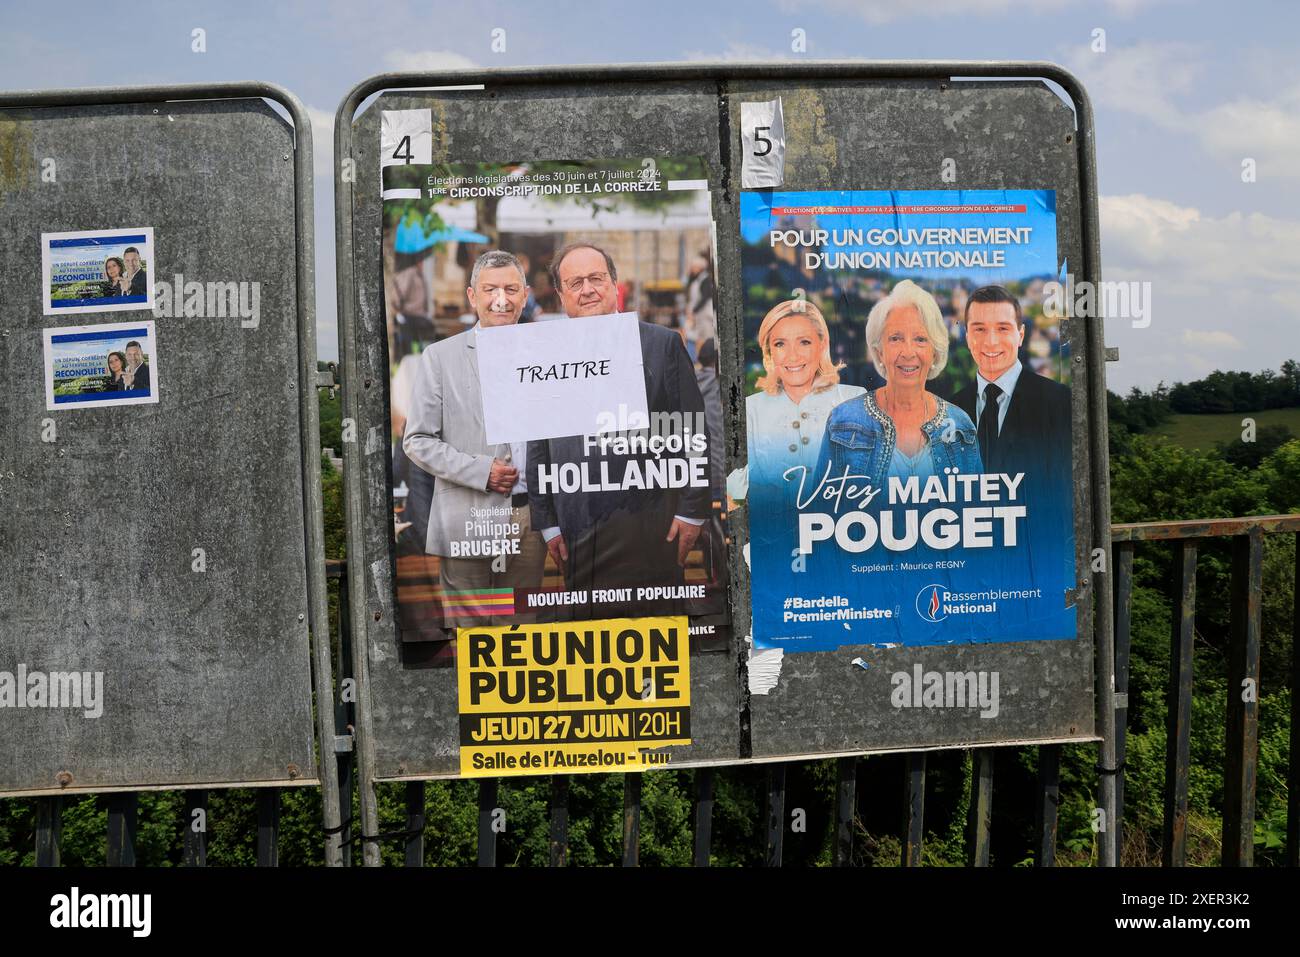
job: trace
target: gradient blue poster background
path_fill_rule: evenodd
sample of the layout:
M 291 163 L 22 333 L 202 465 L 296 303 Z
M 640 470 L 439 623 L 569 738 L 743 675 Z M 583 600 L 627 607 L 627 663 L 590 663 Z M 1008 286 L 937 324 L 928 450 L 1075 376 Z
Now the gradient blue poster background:
M 1054 192 L 1034 190 L 903 190 L 887 191 L 744 192 L 740 199 L 749 396 L 763 368 L 757 337 L 762 317 L 778 300 L 806 295 L 827 317 L 834 359 L 846 364 L 840 380 L 869 389 L 883 384 L 865 356 L 865 325 L 869 308 L 902 280 L 910 279 L 937 298 L 950 333 L 950 362 L 945 378 L 929 384 L 935 395 L 948 398 L 975 379 L 960 314 L 964 296 L 984 284 L 1001 284 L 1018 296 L 1026 317 L 1026 340 L 1020 354 L 1023 375 L 1041 375 L 1058 382 L 1069 372 L 1058 321 L 1043 312 L 1043 284 L 1058 277 Z M 1071 463 L 1042 461 L 1040 475 L 1028 474 L 1023 489 L 1033 486 L 1014 546 L 932 548 L 920 543 L 907 551 L 888 551 L 880 543 L 861 553 L 842 550 L 833 539 L 817 543 L 810 554 L 797 555 L 799 514 L 797 481 L 788 471 L 787 436 L 772 428 L 772 416 L 757 416 L 751 403 L 748 418 L 748 501 L 754 646 L 806 652 L 863 644 L 923 645 L 1075 638 L 1076 612 L 1065 600 L 1075 581 Z M 872 245 L 848 235 L 850 231 L 931 229 L 935 227 L 1024 229 L 1017 242 L 996 245 Z M 945 250 L 992 253 L 1001 250 L 1001 266 L 898 266 L 893 254 Z M 889 269 L 810 265 L 807 253 L 888 251 Z M 914 509 L 922 519 L 932 508 L 961 509 L 981 502 L 892 505 L 882 492 L 867 510 L 879 522 L 882 511 Z M 829 230 L 826 243 L 795 247 L 771 241 L 772 230 Z M 1051 424 L 1057 448 L 1069 448 L 1069 417 Z M 846 212 L 844 207 L 888 208 L 888 212 Z M 804 507 L 804 511 L 830 512 L 824 502 Z M 834 517 L 856 509 L 841 501 Z

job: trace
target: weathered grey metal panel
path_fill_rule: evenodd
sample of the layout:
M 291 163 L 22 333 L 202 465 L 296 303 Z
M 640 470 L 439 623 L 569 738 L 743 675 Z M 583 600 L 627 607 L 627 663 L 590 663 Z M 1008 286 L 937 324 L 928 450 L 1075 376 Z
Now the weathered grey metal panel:
M 381 218 L 378 149 L 382 110 L 432 108 L 433 163 L 455 163 L 601 157 L 702 156 L 708 165 L 715 206 L 724 186 L 719 148 L 717 87 L 706 82 L 643 85 L 504 87 L 483 91 L 451 91 L 421 94 L 384 94 L 354 121 L 353 131 L 357 178 L 354 194 L 354 260 L 358 298 L 355 344 L 361 399 L 357 429 L 366 511 L 364 551 L 351 550 L 367 564 L 365 600 L 376 778 L 458 775 L 457 698 L 454 668 L 414 668 L 402 662 L 403 649 L 395 630 L 390 554 L 392 530 L 389 469 L 386 337 L 382 296 Z M 692 654 L 692 746 L 673 749 L 673 764 L 733 760 L 739 756 L 739 689 L 735 646 L 728 651 Z
M 260 98 L 0 111 L 0 260 L 10 264 L 0 306 L 0 375 L 4 382 L 0 445 L 0 668 L 103 671 L 104 715 L 94 720 L 72 711 L 0 709 L 0 792 L 25 792 L 69 790 L 259 783 L 300 783 L 314 779 L 304 515 L 293 131 Z M 42 232 L 152 225 L 156 246 L 151 281 L 231 281 L 261 284 L 257 328 L 242 328 L 239 318 L 151 317 L 144 312 L 44 317 L 41 310 L 40 236 Z M 154 318 L 162 379 L 158 405 L 45 411 L 41 329 L 93 323 Z M 206 552 L 206 573 L 191 570 L 195 547 Z M 53 418 L 58 440 L 42 442 L 42 422 Z M 54 160 L 55 182 L 41 180 L 46 158 Z
M 849 189 L 1056 189 L 1058 258 L 1080 272 L 1083 257 L 1078 165 L 1073 111 L 1043 83 L 1029 80 L 953 82 L 937 76 L 932 79 L 813 82 L 733 82 L 726 85 L 733 151 L 739 156 L 740 102 L 783 98 L 787 146 L 782 190 Z M 1093 737 L 1093 644 L 1089 622 L 1090 600 L 1078 604 L 1079 640 L 878 649 L 846 646 L 836 651 L 786 654 L 778 685 L 768 694 L 748 697 L 753 758 L 837 752 Z M 891 673 L 910 670 L 919 661 L 927 671 L 998 671 L 1001 677 L 999 715 L 983 720 L 976 709 L 890 709 Z M 1072 352 L 1076 537 L 1076 567 L 1086 572 L 1090 530 L 1087 378 L 1082 324 L 1066 326 Z M 735 177 L 719 227 L 720 288 L 739 290 L 739 177 Z M 741 302 L 730 296 L 720 299 L 721 342 L 734 369 L 743 359 Z M 736 593 L 736 628 L 743 635 L 750 619 L 746 579 Z M 945 158 L 956 161 L 956 182 L 941 178 Z M 860 654 L 871 664 L 867 670 L 850 664 Z
M 514 71 L 506 82 L 485 91 L 385 94 L 352 125 L 358 176 L 353 192 L 351 244 L 356 287 L 355 349 L 358 441 L 353 461 L 361 460 L 364 542 L 352 541 L 352 558 L 364 560 L 366 649 L 372 700 L 369 737 L 375 778 L 455 775 L 455 676 L 451 669 L 420 669 L 403 664 L 394 625 L 388 468 L 385 342 L 377 145 L 380 109 L 433 108 L 434 163 L 619 156 L 700 155 L 709 163 L 718 231 L 720 372 L 726 388 L 727 470 L 744 464 L 743 334 L 738 241 L 740 100 L 784 97 L 787 138 L 784 189 L 1032 188 L 1057 191 L 1058 256 L 1077 276 L 1096 280 L 1095 216 L 1079 185 L 1087 186 L 1072 110 L 1038 80 L 950 81 L 934 65 L 862 64 L 877 79 L 851 79 L 852 64 L 810 64 L 806 76 L 768 82 L 754 64 L 620 68 L 589 86 L 564 85 L 584 70 Z M 874 650 L 867 671 L 850 665 L 854 651 L 788 654 L 778 686 L 771 694 L 750 696 L 744 689 L 743 640 L 749 621 L 748 576 L 736 567 L 745 523 L 733 521 L 732 593 L 734 645 L 728 654 L 692 656 L 695 745 L 674 755 L 674 764 L 975 744 L 1094 739 L 1094 651 L 1090 586 L 1079 591 L 1077 641 Z M 1090 454 L 1104 447 L 1104 423 L 1089 431 L 1089 413 L 1098 411 L 1093 386 L 1100 333 L 1066 321 L 1062 328 L 1072 351 L 1076 541 L 1076 566 L 1085 580 L 1089 548 L 1105 545 L 1105 530 L 1092 528 L 1091 517 L 1100 499 L 1090 477 L 1099 469 Z M 938 709 L 908 711 L 907 724 L 889 709 L 889 674 L 920 661 L 931 671 L 998 670 L 1003 678 L 999 719 Z M 971 71 L 1006 77 L 1043 66 L 1043 75 L 1061 75 L 1050 65 L 973 64 Z M 371 91 L 414 79 L 386 76 L 359 86 L 348 103 Z M 493 82 L 486 73 L 421 79 L 425 82 Z M 940 178 L 945 157 L 957 165 L 957 182 Z

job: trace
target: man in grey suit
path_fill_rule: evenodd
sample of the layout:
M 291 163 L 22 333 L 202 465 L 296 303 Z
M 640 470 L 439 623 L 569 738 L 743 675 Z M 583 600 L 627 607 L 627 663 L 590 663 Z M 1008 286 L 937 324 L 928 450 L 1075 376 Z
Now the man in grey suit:
M 685 612 L 686 601 L 670 598 L 649 609 L 644 601 L 595 601 L 590 590 L 627 588 L 683 585 L 686 562 L 710 513 L 707 444 L 695 446 L 703 451 L 664 452 L 664 458 L 704 457 L 704 484 L 693 483 L 681 488 L 630 487 L 619 490 L 544 492 L 536 480 L 541 468 L 586 462 L 594 474 L 624 475 L 628 461 L 658 458 L 653 455 L 607 451 L 586 453 L 582 436 L 529 442 L 529 469 L 533 525 L 541 530 L 550 556 L 563 571 L 569 590 L 588 590 L 589 603 L 567 607 L 564 615 L 571 619 Z M 690 359 L 679 335 L 668 328 L 641 321 L 639 327 L 648 410 L 653 421 L 676 421 L 704 436 L 696 441 L 707 443 L 704 404 Z M 609 254 L 587 243 L 574 243 L 559 250 L 551 264 L 552 278 L 567 316 L 574 318 L 617 313 L 617 272 Z
M 491 615 L 490 599 L 473 593 L 508 588 L 537 588 L 541 582 L 546 554 L 540 535 L 532 529 L 526 475 L 527 443 L 487 444 L 476 352 L 478 328 L 516 324 L 527 301 L 529 288 L 519 260 L 508 252 L 493 250 L 480 255 L 473 267 L 467 297 L 479 320 L 474 328 L 431 345 L 420 354 L 402 446 L 408 458 L 436 478 L 430 509 L 426 553 L 440 556 L 440 574 L 447 625 L 504 624 L 534 620 L 526 615 Z

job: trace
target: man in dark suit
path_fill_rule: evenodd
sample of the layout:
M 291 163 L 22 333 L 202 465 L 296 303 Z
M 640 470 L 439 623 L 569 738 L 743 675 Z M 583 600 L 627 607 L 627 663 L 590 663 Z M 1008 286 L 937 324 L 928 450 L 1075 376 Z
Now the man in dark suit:
M 965 308 L 966 340 L 978 370 L 975 382 L 952 398 L 975 422 L 985 473 L 1024 474 L 1017 491 L 1017 501 L 1027 509 L 1016 549 L 997 549 L 986 568 L 991 583 L 1012 583 L 1019 588 L 1044 587 L 1048 607 L 1064 599 L 1064 589 L 1075 580 L 1074 550 L 1067 544 L 1073 540 L 1073 497 L 1071 449 L 1071 390 L 1024 367 L 1018 355 L 1026 334 L 1018 300 L 1003 287 L 991 285 L 973 291 Z M 1014 604 L 1002 613 L 1014 622 L 1021 616 L 1030 621 L 1040 607 L 1035 603 Z
M 569 590 L 683 584 L 686 561 L 710 512 L 708 449 L 664 451 L 658 459 L 705 459 L 704 482 L 680 488 L 650 488 L 542 493 L 541 468 L 585 463 L 591 475 L 625 476 L 629 460 L 643 466 L 657 457 L 638 450 L 624 454 L 605 448 L 586 449 L 581 435 L 528 443 L 529 491 L 533 527 L 541 529 L 550 556 L 563 573 Z M 668 328 L 642 321 L 639 328 L 648 411 L 652 420 L 669 415 L 692 431 L 706 433 L 703 402 L 692 363 L 679 335 Z M 551 276 L 567 316 L 574 318 L 617 313 L 617 272 L 611 257 L 598 247 L 577 242 L 560 250 L 551 263 Z M 567 608 L 566 618 L 611 617 L 645 612 L 645 602 L 629 601 Z M 686 606 L 674 602 L 671 608 L 656 602 L 655 613 L 679 611 Z
M 142 267 L 138 249 L 132 246 L 125 249 L 123 255 L 126 271 L 125 277 L 129 283 L 128 294 L 132 296 L 148 295 L 148 284 L 146 270 Z
M 1069 388 L 1039 375 L 1024 366 L 1018 355 L 1026 334 L 1018 299 L 1001 286 L 991 285 L 973 291 L 965 306 L 966 341 L 978 370 L 976 381 L 956 394 L 952 401 L 966 412 L 976 425 L 985 472 L 1024 473 L 1033 484 L 1067 481 L 1070 474 L 1071 396 Z
M 126 346 L 127 367 L 126 371 L 127 389 L 131 391 L 149 392 L 151 388 L 151 379 L 149 366 L 145 363 L 141 345 L 138 341 L 132 340 Z

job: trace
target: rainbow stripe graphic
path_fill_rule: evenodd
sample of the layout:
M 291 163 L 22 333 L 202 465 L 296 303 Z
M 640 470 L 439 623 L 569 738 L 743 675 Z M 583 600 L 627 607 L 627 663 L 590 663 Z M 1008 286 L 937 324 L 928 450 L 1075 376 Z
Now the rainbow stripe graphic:
M 512 615 L 515 611 L 513 588 L 495 589 L 439 590 L 444 617 L 477 617 L 497 615 Z

